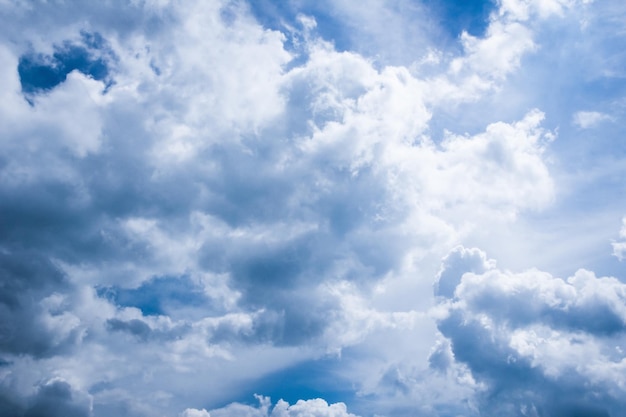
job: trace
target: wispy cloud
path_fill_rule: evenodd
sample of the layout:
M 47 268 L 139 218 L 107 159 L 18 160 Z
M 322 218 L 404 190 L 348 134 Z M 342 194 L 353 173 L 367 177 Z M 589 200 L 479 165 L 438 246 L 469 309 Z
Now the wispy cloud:
M 610 121 L 613 119 L 608 115 L 600 112 L 590 111 L 580 111 L 575 113 L 572 120 L 574 124 L 578 127 L 582 129 L 586 129 L 594 127 L 603 122 Z

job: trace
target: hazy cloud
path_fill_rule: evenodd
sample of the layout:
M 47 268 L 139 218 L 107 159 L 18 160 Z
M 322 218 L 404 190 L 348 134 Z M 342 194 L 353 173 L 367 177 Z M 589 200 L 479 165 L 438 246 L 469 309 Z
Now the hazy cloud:
M 575 125 L 582 129 L 587 129 L 593 127 L 602 122 L 612 120 L 610 116 L 606 114 L 600 112 L 590 111 L 580 111 L 575 113 L 572 120 Z

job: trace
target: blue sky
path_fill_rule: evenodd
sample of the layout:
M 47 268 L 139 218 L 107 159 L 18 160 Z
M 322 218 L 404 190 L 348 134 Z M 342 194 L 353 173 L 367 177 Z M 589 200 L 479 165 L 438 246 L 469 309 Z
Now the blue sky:
M 259 0 L 71 2 L 0 3 L 0 121 L 3 128 L 0 145 L 0 416 L 97 417 L 329 417 L 420 416 L 619 417 L 626 406 L 626 284 L 623 265 L 626 254 L 626 148 L 623 136 L 626 101 L 625 6 L 618 0 L 361 1 Z

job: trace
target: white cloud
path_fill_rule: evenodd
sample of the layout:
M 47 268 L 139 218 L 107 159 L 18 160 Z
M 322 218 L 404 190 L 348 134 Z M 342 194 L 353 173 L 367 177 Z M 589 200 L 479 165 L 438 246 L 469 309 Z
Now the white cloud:
M 352 417 L 356 417 L 355 415 L 348 412 L 345 404 L 341 403 L 328 404 L 325 400 L 317 398 L 319 399 L 305 400 L 299 400 L 294 404 L 292 405 L 282 400 L 278 402 L 272 411 L 271 417 Z
M 181 415 L 181 417 L 210 417 L 210 413 L 208 412 L 204 409 L 199 410 L 197 409 L 186 409 Z
M 489 26 L 485 38 L 474 37 L 466 33 L 462 35 L 462 41 L 466 54 L 451 63 L 451 72 L 456 73 L 469 69 L 470 75 L 475 73 L 496 79 L 504 77 L 519 66 L 521 57 L 526 53 L 533 50 L 535 45 L 532 39 L 532 31 L 522 24 L 515 22 L 506 22 L 494 21 Z
M 620 230 L 619 235 L 620 241 L 612 242 L 613 251 L 613 255 L 619 259 L 620 261 L 626 258 L 626 242 L 623 240 L 626 240 L 626 216 L 622 220 L 622 226 Z
M 572 120 L 573 124 L 582 129 L 592 128 L 603 122 L 613 120 L 609 115 L 599 112 L 591 111 L 579 111 L 574 114 Z
M 579 403 L 581 407 L 616 410 L 621 406 L 626 380 L 619 376 L 625 365 L 623 332 L 626 327 L 626 285 L 611 277 L 597 277 L 590 271 L 580 270 L 565 280 L 534 269 L 519 273 L 500 270 L 478 250 L 461 249 L 449 255 L 439 279 L 441 300 L 440 306 L 435 310 L 439 328 L 451 342 L 455 359 L 467 365 L 475 378 L 488 384 L 491 394 L 486 395 L 481 406 L 484 412 L 501 410 L 505 407 L 518 407 L 517 413 L 522 413 L 521 406 L 535 406 L 544 409 L 564 410 Z M 471 266 L 463 273 L 449 257 L 469 256 L 483 260 L 479 268 Z M 448 289 L 455 276 L 458 282 L 452 294 Z M 602 405 L 596 405 L 596 398 L 603 398 Z M 557 403 L 551 403 L 555 397 L 561 397 Z M 454 266 L 448 271 L 448 265 Z
M 237 403 L 233 403 L 221 409 L 212 410 L 211 413 L 214 417 L 358 417 L 353 414 L 349 413 L 345 404 L 341 403 L 328 404 L 325 400 L 319 398 L 307 400 L 298 400 L 295 404 L 291 405 L 287 402 L 281 399 L 272 408 L 270 398 L 256 395 L 255 396 L 259 402 L 259 407 L 254 407 Z

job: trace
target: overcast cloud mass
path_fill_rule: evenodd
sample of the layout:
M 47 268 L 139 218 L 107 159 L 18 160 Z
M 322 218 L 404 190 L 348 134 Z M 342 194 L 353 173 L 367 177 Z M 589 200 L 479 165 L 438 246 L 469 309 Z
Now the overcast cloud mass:
M 0 7 L 0 417 L 318 417 L 431 416 L 620 417 L 626 411 L 626 140 L 626 4 L 620 0 L 334 0 L 109 0 L 3 0 Z

